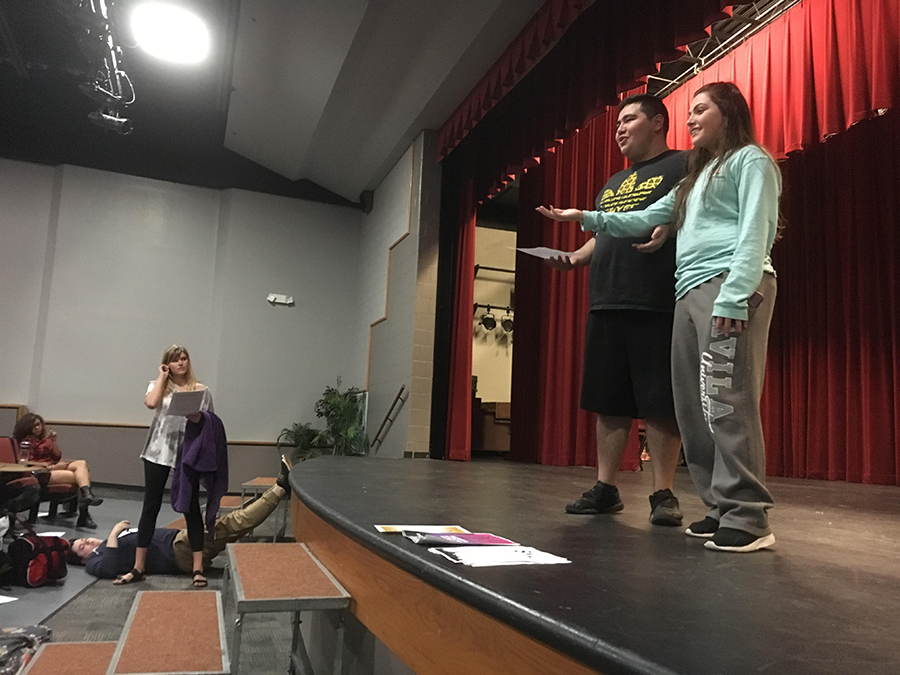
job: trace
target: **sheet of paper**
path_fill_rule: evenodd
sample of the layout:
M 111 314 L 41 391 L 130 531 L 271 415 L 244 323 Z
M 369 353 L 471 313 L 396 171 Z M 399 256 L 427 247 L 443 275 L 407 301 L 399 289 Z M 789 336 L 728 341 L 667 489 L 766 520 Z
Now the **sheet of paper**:
M 166 415 L 173 415 L 184 416 L 200 412 L 200 408 L 203 400 L 205 390 L 200 390 L 181 392 L 174 392 Z
M 17 600 L 17 598 L 9 596 L 4 596 L 0 595 L 0 604 L 3 604 Z
M 542 259 L 549 259 L 555 257 L 569 255 L 569 252 L 549 248 L 541 246 L 543 247 L 525 248 L 517 248 L 516 251 Z
M 410 532 L 429 533 L 469 533 L 468 530 L 457 525 L 375 525 L 375 529 L 379 532 L 386 533 L 395 533 L 399 534 L 405 531 Z
M 54 536 L 59 537 L 66 537 L 66 531 L 50 531 L 48 532 L 35 532 L 40 536 L 45 536 L 50 537 Z
M 519 546 L 457 546 L 455 547 L 438 547 L 428 548 L 429 552 L 445 557 L 454 562 L 475 567 L 546 564 L 564 564 L 572 562 L 567 559 L 529 547 Z
M 434 547 L 446 546 L 475 545 L 487 546 L 496 545 L 518 545 L 517 542 L 488 533 L 427 533 L 404 531 L 403 536 L 417 544 Z

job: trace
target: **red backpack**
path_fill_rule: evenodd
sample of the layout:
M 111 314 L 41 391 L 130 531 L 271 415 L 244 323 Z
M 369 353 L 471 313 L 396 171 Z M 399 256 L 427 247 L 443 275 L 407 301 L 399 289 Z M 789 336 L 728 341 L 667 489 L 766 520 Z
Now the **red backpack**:
M 9 545 L 7 551 L 8 559 L 11 569 L 6 576 L 9 582 L 20 586 L 37 587 L 53 583 L 65 578 L 67 574 L 67 554 L 70 548 L 69 542 L 62 537 L 37 535 L 29 527 L 29 532 L 17 536 Z

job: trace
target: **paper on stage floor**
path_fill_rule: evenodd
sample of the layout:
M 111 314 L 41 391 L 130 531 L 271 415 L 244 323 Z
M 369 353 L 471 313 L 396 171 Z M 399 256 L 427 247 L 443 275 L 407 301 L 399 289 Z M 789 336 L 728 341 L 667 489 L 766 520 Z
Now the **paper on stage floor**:
M 470 531 L 458 525 L 374 525 L 375 529 L 379 532 L 384 533 L 395 533 L 399 534 L 405 531 L 409 532 L 428 533 L 464 533 L 468 534 Z
M 0 604 L 4 604 L 10 602 L 16 601 L 18 598 L 10 596 L 0 596 Z
M 204 389 L 192 391 L 174 392 L 166 415 L 171 415 L 184 416 L 199 413 L 203 399 L 204 393 Z
M 564 564 L 572 561 L 531 547 L 519 546 L 456 546 L 454 547 L 433 547 L 428 549 L 429 552 L 440 555 L 454 562 L 476 567 L 500 566 L 509 565 Z
M 563 251 L 541 246 L 542 247 L 526 248 L 517 248 L 516 251 L 542 259 L 549 259 L 555 257 L 570 255 L 570 252 Z
M 517 542 L 489 533 L 428 533 L 404 531 L 403 536 L 420 545 L 431 546 L 471 546 L 518 545 Z

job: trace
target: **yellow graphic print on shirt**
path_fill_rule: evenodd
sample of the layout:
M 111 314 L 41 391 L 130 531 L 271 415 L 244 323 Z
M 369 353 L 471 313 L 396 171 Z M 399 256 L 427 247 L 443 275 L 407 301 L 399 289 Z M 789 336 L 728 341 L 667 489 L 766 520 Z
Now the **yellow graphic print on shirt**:
M 663 176 L 661 175 L 650 178 L 635 187 L 637 173 L 633 172 L 622 183 L 616 192 L 606 188 L 601 197 L 600 208 L 605 211 L 612 212 L 631 211 L 640 206 L 663 180 Z

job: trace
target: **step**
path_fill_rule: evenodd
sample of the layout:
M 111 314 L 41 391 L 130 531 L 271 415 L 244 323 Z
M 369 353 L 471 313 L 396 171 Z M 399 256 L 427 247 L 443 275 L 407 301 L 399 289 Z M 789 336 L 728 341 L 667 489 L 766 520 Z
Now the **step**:
M 277 612 L 292 612 L 291 673 L 305 674 L 313 672 L 300 628 L 300 611 L 320 611 L 337 613 L 336 648 L 333 672 L 340 673 L 344 628 L 340 613 L 349 607 L 351 598 L 349 594 L 303 543 L 237 543 L 226 545 L 227 563 L 226 588 L 233 586 L 236 616 L 232 642 L 232 661 L 237 669 L 239 664 L 243 618 L 246 613 Z
M 41 646 L 33 659 L 22 675 L 105 675 L 108 671 L 117 643 L 113 642 L 63 643 L 48 643 Z
M 240 612 L 296 611 L 340 609 L 349 607 L 350 595 L 311 553 L 304 543 L 236 543 L 227 545 L 228 569 L 234 585 L 236 604 Z
M 107 675 L 136 675 L 174 673 L 185 674 L 222 675 L 230 672 L 225 638 L 221 594 L 217 591 L 142 591 L 137 594 L 114 655 Z

